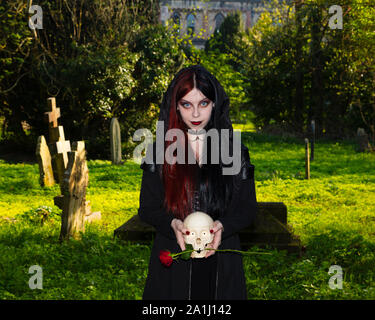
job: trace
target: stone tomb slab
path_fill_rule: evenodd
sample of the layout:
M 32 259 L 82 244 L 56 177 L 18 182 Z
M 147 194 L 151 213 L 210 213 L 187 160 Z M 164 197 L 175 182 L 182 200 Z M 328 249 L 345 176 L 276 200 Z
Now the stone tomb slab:
M 286 250 L 290 253 L 300 253 L 301 246 L 300 241 L 291 231 L 287 224 L 287 209 L 284 203 L 280 202 L 258 202 L 258 214 L 253 224 L 249 227 L 239 232 L 242 249 L 246 250 L 256 245 L 263 248 L 269 246 L 281 250 Z M 155 235 L 155 228 L 141 221 L 138 215 L 134 215 L 131 219 L 114 231 L 114 236 L 127 241 L 141 243 L 146 243 L 152 241 Z

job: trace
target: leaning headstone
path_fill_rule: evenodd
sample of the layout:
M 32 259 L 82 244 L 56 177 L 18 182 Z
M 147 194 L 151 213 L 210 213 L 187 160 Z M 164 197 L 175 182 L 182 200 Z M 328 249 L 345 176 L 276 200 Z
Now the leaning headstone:
M 71 237 L 78 239 L 80 236 L 80 232 L 84 232 L 84 221 L 86 208 L 86 192 L 88 184 L 88 169 L 86 161 L 86 153 L 84 143 L 84 141 L 73 142 L 73 150 L 68 155 L 69 159 L 67 169 L 64 174 L 64 178 L 61 184 L 62 188 L 63 201 L 62 216 L 62 223 L 61 227 L 60 240 L 68 239 Z
M 63 184 L 61 184 L 62 190 L 62 195 L 54 197 L 54 204 L 58 207 L 63 210 L 62 219 L 62 223 L 60 239 L 65 239 L 71 236 L 77 238 L 80 231 L 84 232 L 84 223 L 89 222 L 90 223 L 101 219 L 101 211 L 93 212 L 92 213 L 90 201 L 86 201 L 86 191 L 88 183 L 88 170 L 85 157 L 84 142 L 80 141 L 73 144 L 73 152 L 69 152 L 69 160 L 67 168 L 64 174 Z
M 118 121 L 116 117 L 111 120 L 110 129 L 110 144 L 111 156 L 111 160 L 113 164 L 121 164 L 122 157 L 121 154 L 121 135 L 120 126 Z
M 368 135 L 363 128 L 358 128 L 357 131 L 357 135 L 358 151 L 361 152 L 367 152 L 372 150 L 372 148 L 369 141 Z
M 50 152 L 44 136 L 42 135 L 43 136 L 39 136 L 36 149 L 36 156 L 38 163 L 39 167 L 40 179 L 40 185 L 43 187 L 49 187 L 54 185 L 55 183 L 55 178 L 54 180 L 52 165 Z

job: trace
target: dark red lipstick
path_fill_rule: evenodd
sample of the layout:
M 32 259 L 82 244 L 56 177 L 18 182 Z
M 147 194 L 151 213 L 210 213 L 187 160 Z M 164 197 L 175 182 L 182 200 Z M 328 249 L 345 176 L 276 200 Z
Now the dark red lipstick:
M 202 121 L 191 121 L 192 124 L 196 126 L 202 123 Z

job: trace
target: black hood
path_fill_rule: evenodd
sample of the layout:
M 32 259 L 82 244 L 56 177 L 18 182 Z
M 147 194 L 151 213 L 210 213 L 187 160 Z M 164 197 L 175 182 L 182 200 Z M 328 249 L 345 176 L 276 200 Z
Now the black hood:
M 172 93 L 180 74 L 188 70 L 193 70 L 199 73 L 211 83 L 215 91 L 215 108 L 213 108 L 211 117 L 212 123 L 212 127 L 218 129 L 229 129 L 230 135 L 230 140 L 232 140 L 233 134 L 233 127 L 229 117 L 229 99 L 223 88 L 215 77 L 210 73 L 202 66 L 198 65 L 194 65 L 186 68 L 181 69 L 176 75 L 170 84 L 163 98 L 160 108 L 159 121 L 164 121 L 164 135 L 166 132 L 168 127 L 169 121 L 169 110 L 171 102 Z
M 211 129 L 219 130 L 219 142 L 217 151 L 219 152 L 219 163 L 215 164 L 211 162 L 211 139 L 207 139 L 207 164 L 203 164 L 200 169 L 198 165 L 182 169 L 187 173 L 198 174 L 198 183 L 195 187 L 204 206 L 201 209 L 211 215 L 214 220 L 225 213 L 231 201 L 233 188 L 239 184 L 234 182 L 233 175 L 222 175 L 224 167 L 232 167 L 231 163 L 228 164 L 223 162 L 221 148 L 228 150 L 225 154 L 230 157 L 234 157 L 233 150 L 233 127 L 229 115 L 229 99 L 223 88 L 217 79 L 203 67 L 199 65 L 196 65 L 180 70 L 176 75 L 170 84 L 164 96 L 160 107 L 159 120 L 164 122 L 164 132 L 162 132 L 162 127 L 158 125 L 156 136 L 158 141 L 158 136 L 163 135 L 164 138 L 168 129 L 171 100 L 173 96 L 175 86 L 180 78 L 181 73 L 192 70 L 196 73 L 197 78 L 204 83 L 210 83 L 212 87 L 210 95 L 210 99 L 214 99 L 215 106 L 212 110 L 210 121 L 205 128 L 207 132 Z M 229 142 L 227 138 L 223 139 L 221 129 L 226 129 L 226 135 L 229 130 Z M 159 165 L 159 173 L 162 178 L 163 172 L 163 165 Z M 164 152 L 163 148 L 157 148 L 156 153 Z M 161 154 L 160 159 L 164 160 L 164 154 Z

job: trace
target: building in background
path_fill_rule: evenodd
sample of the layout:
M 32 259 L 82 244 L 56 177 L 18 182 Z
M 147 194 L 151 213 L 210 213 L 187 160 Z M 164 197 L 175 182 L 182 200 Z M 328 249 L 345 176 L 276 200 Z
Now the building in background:
M 192 42 L 194 46 L 200 49 L 204 47 L 205 42 L 211 35 L 221 24 L 226 16 L 231 12 L 240 11 L 242 15 L 243 28 L 248 28 L 254 25 L 260 15 L 263 8 L 262 0 L 215 0 L 211 1 L 177 0 L 160 0 L 160 22 L 164 24 L 169 20 L 178 25 L 178 29 L 181 35 L 188 34 L 193 34 Z

